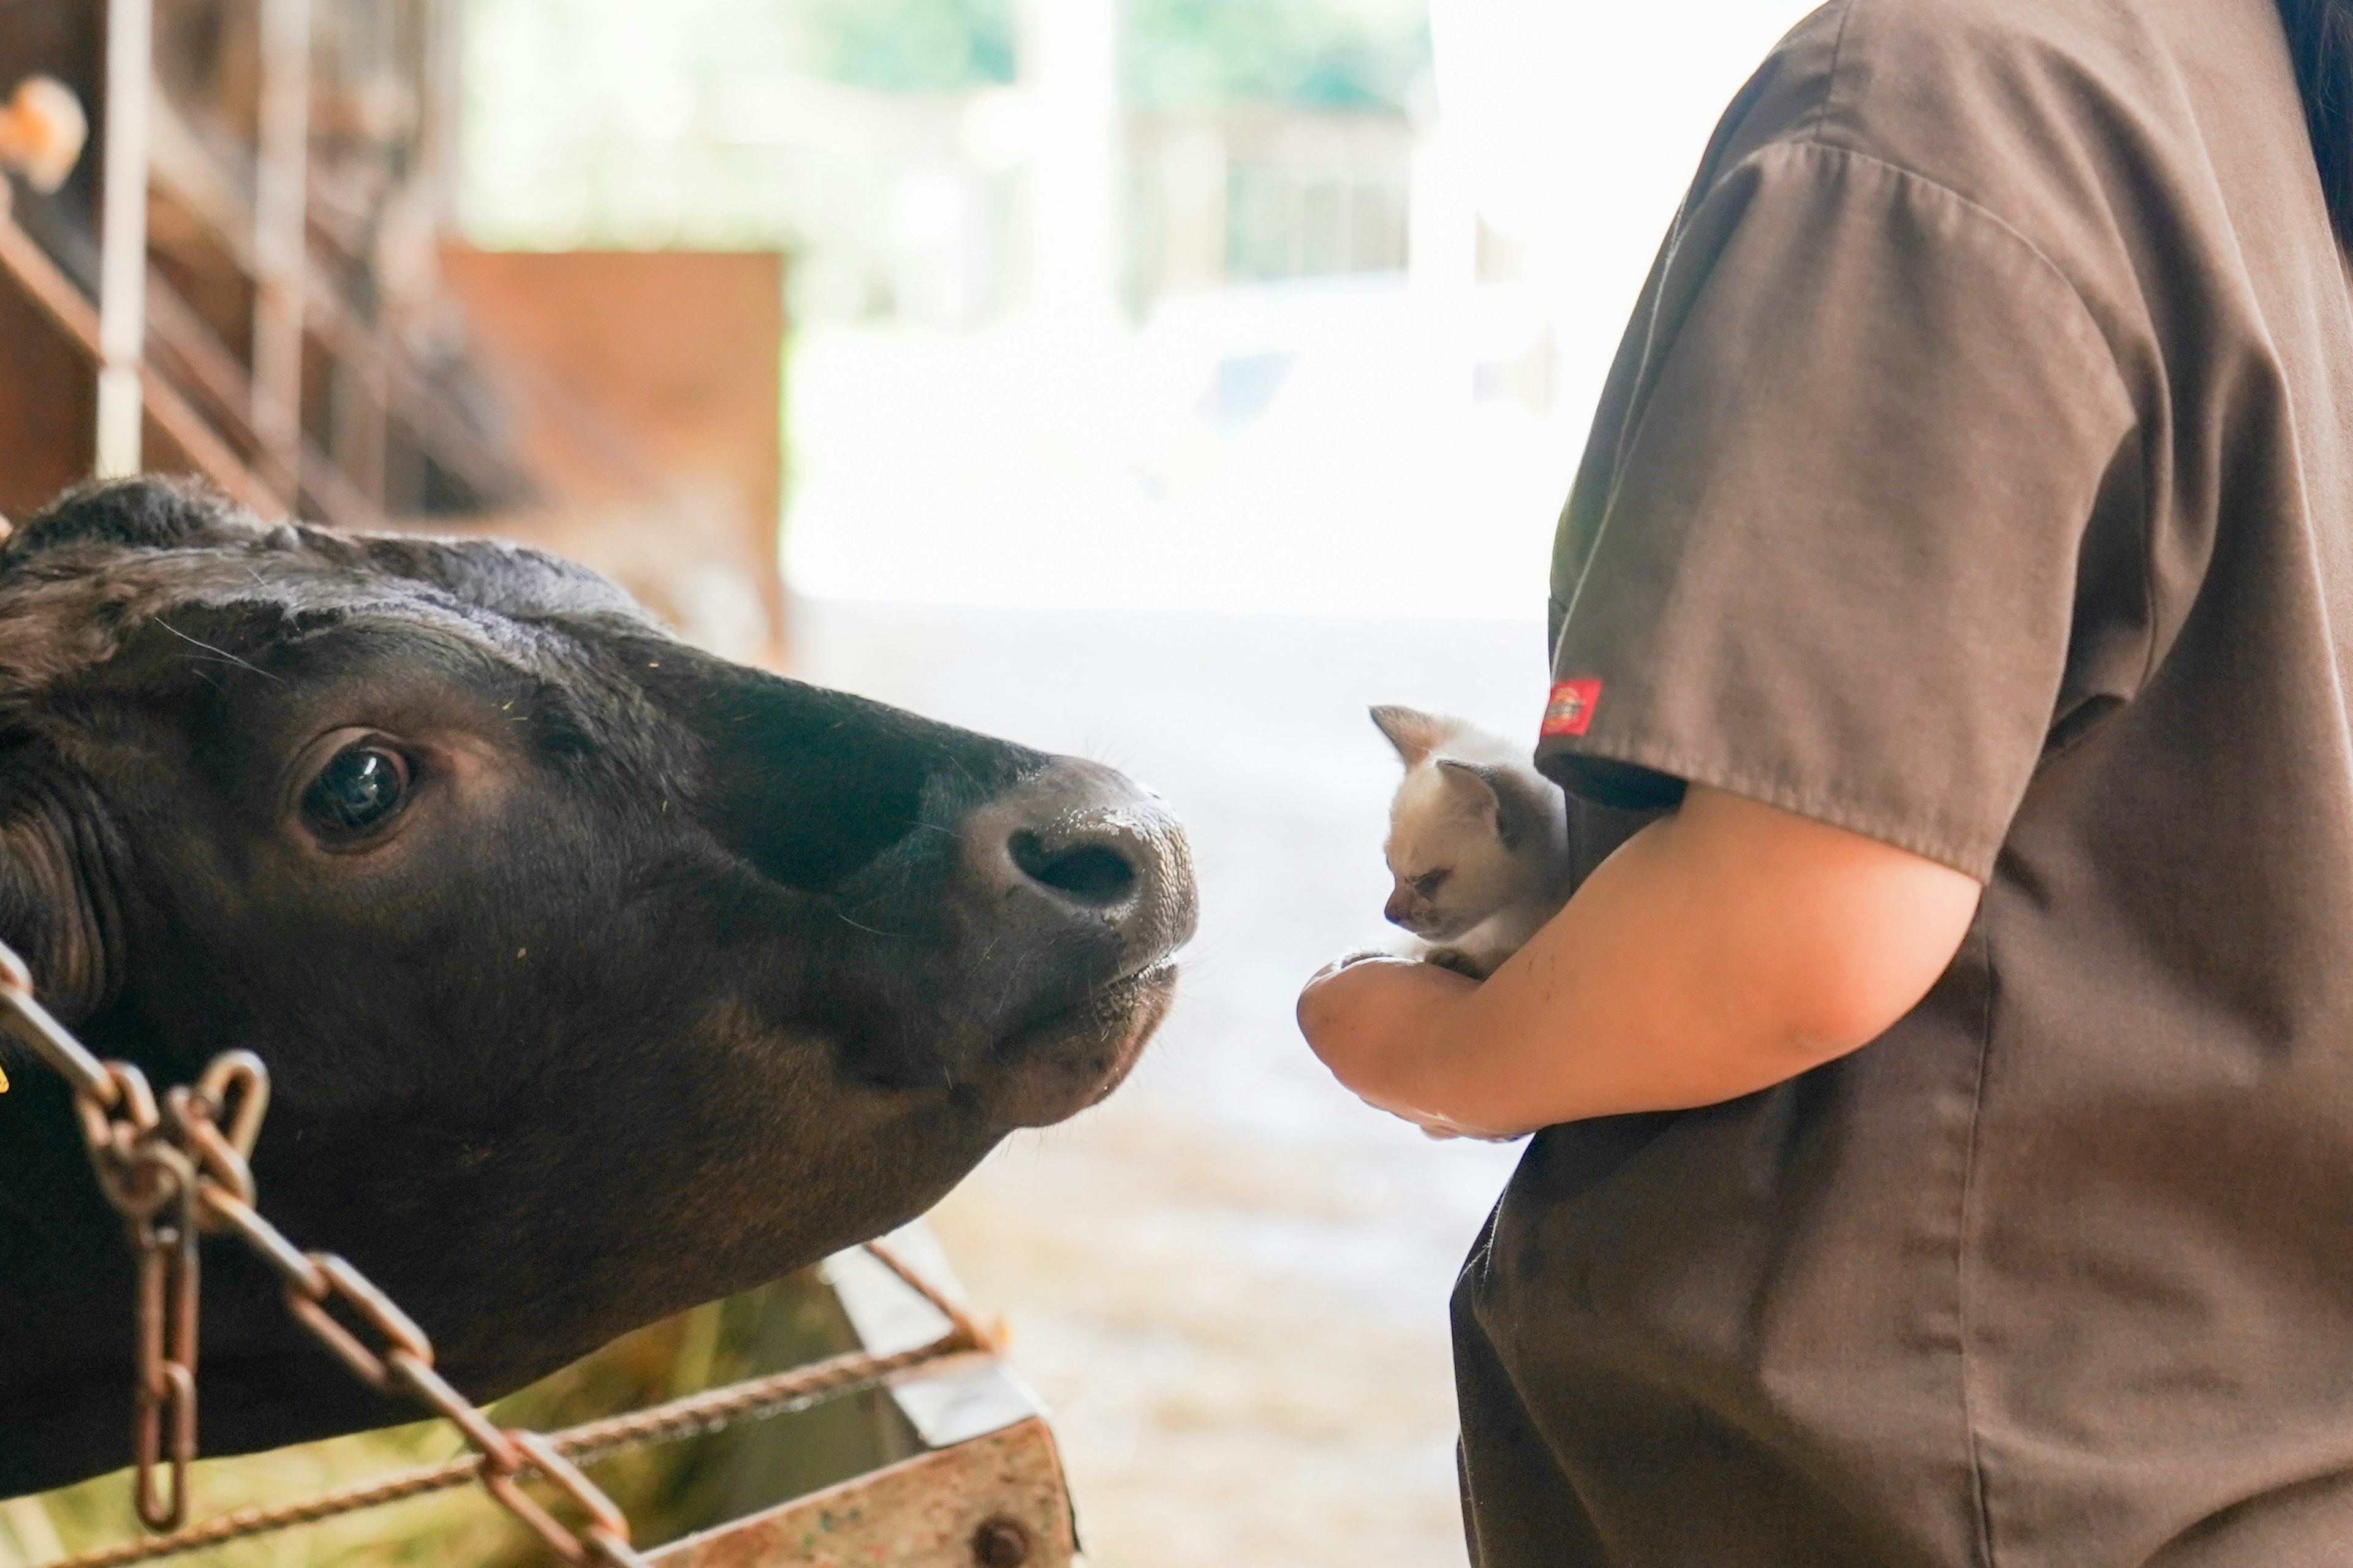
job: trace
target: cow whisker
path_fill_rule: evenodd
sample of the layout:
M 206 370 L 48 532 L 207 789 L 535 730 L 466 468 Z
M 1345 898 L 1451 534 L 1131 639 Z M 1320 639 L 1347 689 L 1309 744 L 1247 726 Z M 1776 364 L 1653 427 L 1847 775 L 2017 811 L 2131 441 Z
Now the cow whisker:
M 217 656 L 222 660 L 282 684 L 282 679 L 226 650 L 190 636 L 171 626 L 168 621 L 160 616 L 153 617 L 155 624 L 173 635 L 192 645 Z

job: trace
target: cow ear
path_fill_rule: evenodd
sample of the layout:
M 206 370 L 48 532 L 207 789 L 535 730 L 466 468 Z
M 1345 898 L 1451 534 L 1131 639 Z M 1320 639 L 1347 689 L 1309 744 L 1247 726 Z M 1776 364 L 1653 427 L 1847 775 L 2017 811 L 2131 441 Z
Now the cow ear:
M 1409 708 L 1397 705 L 1378 705 L 1368 710 L 1373 721 L 1396 750 L 1399 757 L 1409 769 L 1418 766 L 1446 734 L 1455 728 L 1454 721 Z
M 199 480 L 142 476 L 132 479 L 89 482 L 62 492 L 37 514 L 15 527 L 6 540 L 5 558 L 12 563 L 49 550 L 86 543 L 165 549 L 214 540 L 251 536 L 261 530 L 252 515 Z
M 93 889 L 100 884 L 98 836 L 88 825 L 78 823 L 55 792 L 10 788 L 0 801 L 0 936 L 23 958 L 32 973 L 36 994 L 61 1021 L 72 1026 L 99 1009 L 110 988 L 110 945 Z

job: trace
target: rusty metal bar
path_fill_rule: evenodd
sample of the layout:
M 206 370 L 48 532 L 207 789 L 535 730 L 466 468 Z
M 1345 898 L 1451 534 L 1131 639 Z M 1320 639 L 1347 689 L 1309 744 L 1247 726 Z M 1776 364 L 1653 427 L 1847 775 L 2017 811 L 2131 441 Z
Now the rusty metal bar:
M 332 454 L 334 465 L 347 479 L 352 491 L 379 509 L 386 492 L 390 384 L 379 363 L 353 363 L 338 356 L 330 373 L 329 385 Z
M 332 354 L 381 377 L 388 398 L 429 448 L 435 460 L 484 494 L 494 495 L 512 489 L 513 471 L 489 442 L 465 426 L 348 305 L 306 255 L 302 299 L 305 327 Z M 253 219 L 242 195 L 167 103 L 154 104 L 154 178 L 195 216 L 248 276 L 257 270 Z
M 185 452 L 199 472 L 235 499 L 259 511 L 273 515 L 283 509 L 278 499 L 242 462 L 176 390 L 141 360 L 130 366 L 140 395 L 132 405 L 132 414 L 150 417 Z M 0 267 L 94 363 L 103 363 L 100 317 L 76 287 L 16 223 L 0 202 Z
M 237 438 L 258 446 L 259 437 L 247 421 L 254 397 L 245 369 L 208 325 L 160 273 L 151 269 L 148 284 L 149 326 L 153 345 L 175 365 L 185 384 L 192 386 L 214 422 Z M 326 522 L 337 529 L 378 531 L 390 526 L 380 508 L 358 489 L 327 456 L 306 438 L 300 443 L 301 487 Z
M 422 0 L 422 31 L 425 109 L 421 120 L 423 133 L 417 158 L 438 225 L 452 231 L 458 226 L 458 196 L 459 182 L 459 140 L 463 96 L 463 0 Z
M 311 37 L 309 0 L 260 0 L 260 76 L 255 189 L 252 222 L 255 293 L 251 423 L 260 441 L 265 468 L 278 488 L 291 496 L 298 487 L 301 467 L 301 396 Z
M 103 478 L 138 472 L 141 458 L 147 198 L 147 119 L 152 80 L 152 0 L 109 0 L 107 10 L 106 73 L 98 340 L 99 372 L 95 469 Z

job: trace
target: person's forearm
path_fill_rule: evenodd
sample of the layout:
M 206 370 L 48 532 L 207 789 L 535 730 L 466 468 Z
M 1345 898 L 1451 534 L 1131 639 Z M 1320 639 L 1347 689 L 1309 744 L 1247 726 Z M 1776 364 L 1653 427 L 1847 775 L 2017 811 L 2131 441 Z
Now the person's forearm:
M 1979 890 L 1970 879 L 1883 845 L 1715 792 L 1694 791 L 1682 811 L 1644 829 L 1599 869 L 1561 912 L 1482 985 L 1424 966 L 1367 965 L 1319 981 L 1302 1000 L 1301 1024 L 1336 1074 L 1367 1100 L 1429 1124 L 1506 1134 L 1584 1117 L 1710 1104 L 1774 1084 L 1873 1039 L 1923 995 L 1964 935 Z

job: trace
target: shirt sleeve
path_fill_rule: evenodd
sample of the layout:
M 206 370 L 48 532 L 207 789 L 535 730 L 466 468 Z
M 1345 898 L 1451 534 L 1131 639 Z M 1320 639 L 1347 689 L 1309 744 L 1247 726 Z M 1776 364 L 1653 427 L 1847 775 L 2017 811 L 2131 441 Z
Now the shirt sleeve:
M 1574 793 L 1619 807 L 1668 804 L 1686 782 L 1712 785 L 1875 837 L 1985 879 L 2043 749 L 2067 657 L 2084 529 L 2137 420 L 2109 349 L 2073 288 L 2030 243 L 1995 216 L 1940 185 L 1852 151 L 1796 142 L 1766 146 L 1724 174 L 1679 220 L 1613 376 L 1614 440 L 1599 429 L 1562 521 L 1555 559 L 1554 696 L 1537 752 L 1539 766 Z

